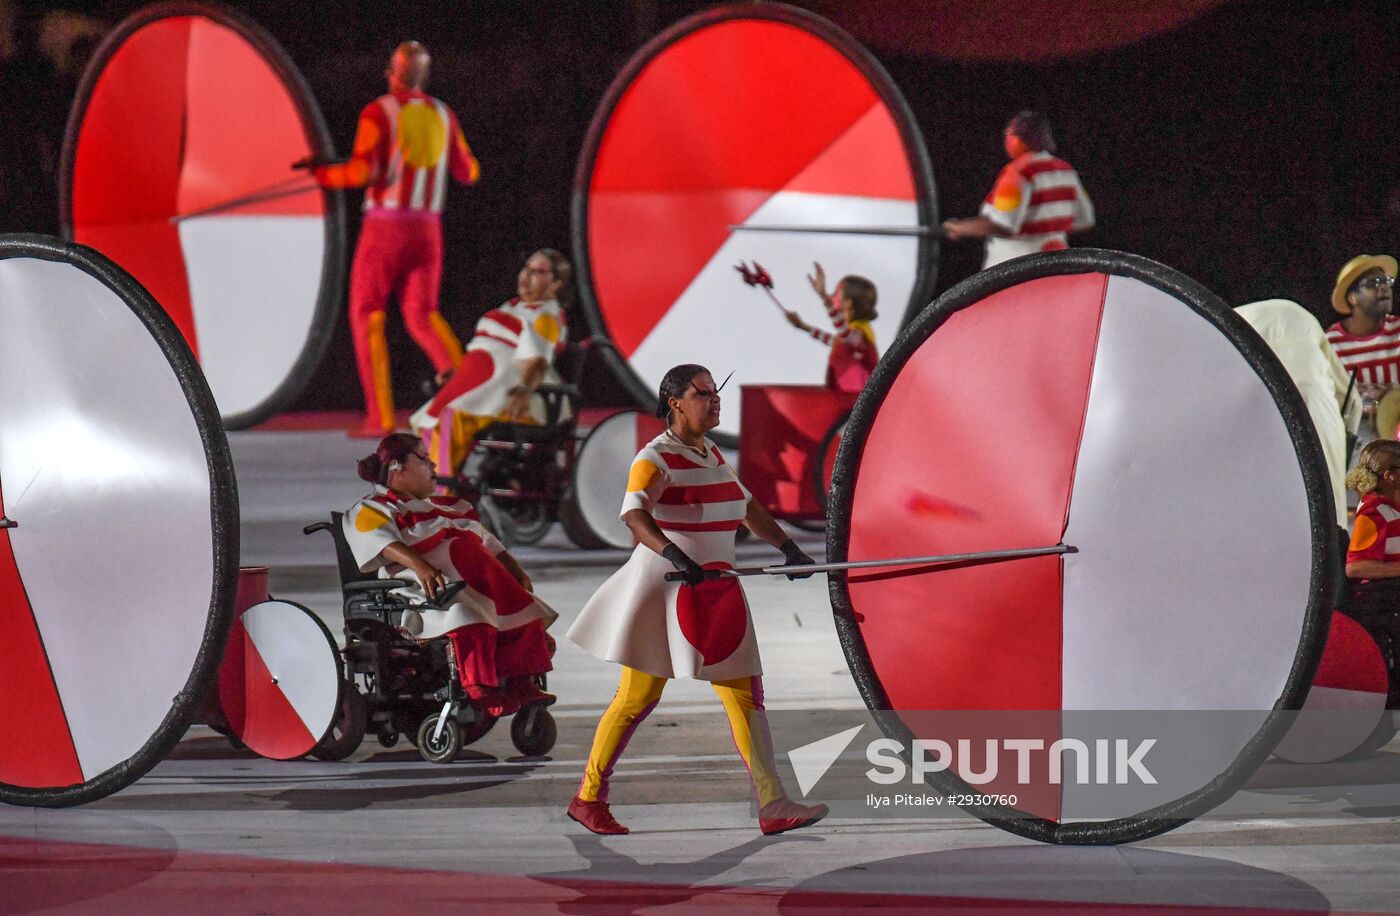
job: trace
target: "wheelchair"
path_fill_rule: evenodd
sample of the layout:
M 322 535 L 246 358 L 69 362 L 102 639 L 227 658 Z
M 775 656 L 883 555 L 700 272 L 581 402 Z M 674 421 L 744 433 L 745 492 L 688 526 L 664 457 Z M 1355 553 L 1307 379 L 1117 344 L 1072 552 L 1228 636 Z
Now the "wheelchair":
M 583 505 L 581 489 L 599 486 L 599 482 L 579 480 L 579 458 L 595 437 L 581 433 L 576 422 L 580 396 L 578 384 L 589 352 L 612 345 L 604 338 L 587 338 L 568 346 L 557 362 L 562 381 L 538 386 L 535 393 L 543 400 L 544 424 L 498 421 L 480 430 L 463 464 L 438 477 L 438 482 L 452 493 L 473 503 L 483 523 L 508 547 L 535 544 L 558 521 L 573 544 L 586 549 L 613 546 L 603 529 L 611 519 L 599 519 Z
M 450 763 L 461 748 L 485 736 L 495 724 L 497 718 L 472 706 L 459 682 L 455 656 L 445 639 L 419 641 L 403 635 L 399 627 L 406 610 L 441 609 L 465 584 L 452 582 L 434 602 L 414 602 L 392 591 L 412 583 L 402 579 L 364 578 L 342 533 L 343 513 L 333 512 L 330 521 L 305 526 L 306 535 L 328 530 L 334 540 L 343 600 L 345 646 L 342 652 L 345 676 L 338 715 L 330 731 L 311 753 L 320 760 L 341 760 L 353 753 L 369 731 L 374 733 L 382 747 L 393 748 L 401 735 L 417 748 L 421 758 L 432 763 Z M 557 738 L 557 727 L 549 710 L 535 705 L 512 715 L 511 740 L 516 749 L 524 756 L 541 756 L 552 750 Z M 545 674 L 534 679 L 543 690 L 548 685 Z

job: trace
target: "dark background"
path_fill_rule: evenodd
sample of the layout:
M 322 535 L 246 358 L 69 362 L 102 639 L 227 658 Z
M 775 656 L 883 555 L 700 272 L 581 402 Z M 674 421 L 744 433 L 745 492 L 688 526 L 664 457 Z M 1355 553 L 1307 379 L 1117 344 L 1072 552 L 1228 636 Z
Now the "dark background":
M 1098 227 L 1075 242 L 1136 252 L 1182 270 L 1233 304 L 1274 296 L 1296 299 L 1329 324 L 1331 283 L 1342 263 L 1356 253 L 1395 252 L 1400 213 L 1400 68 L 1400 11 L 1392 0 L 1291 4 L 1210 0 L 1067 0 L 848 2 L 814 0 L 808 4 L 869 46 L 902 89 L 925 136 L 944 217 L 972 215 L 1004 160 L 999 132 L 1009 115 L 1027 106 L 1046 112 L 1056 126 L 1061 154 L 1078 168 L 1098 210 Z M 384 90 L 384 64 L 397 41 L 417 37 L 434 53 L 430 91 L 455 108 L 484 170 L 479 186 L 448 190 L 442 311 L 465 340 L 476 317 L 513 292 L 515 274 L 525 255 L 541 246 L 569 249 L 569 197 L 576 161 L 589 121 L 611 80 L 631 55 L 662 29 L 711 3 L 635 0 L 629 2 L 297 3 L 258 0 L 234 4 L 279 39 L 314 91 L 339 151 L 348 151 L 360 107 Z M 82 67 L 103 31 L 144 3 L 35 3 L 0 2 L 0 231 L 58 232 L 56 173 L 65 122 Z M 347 326 L 342 319 L 326 359 L 295 409 L 352 408 L 361 404 Z M 391 306 L 390 337 L 398 404 L 411 406 L 429 363 L 407 338 Z M 980 266 L 980 244 L 945 246 L 939 268 L 940 292 Z M 598 366 L 583 379 L 589 403 L 622 403 L 626 395 Z M 358 193 L 348 197 L 350 251 L 358 231 Z M 586 327 L 575 308 L 570 323 Z

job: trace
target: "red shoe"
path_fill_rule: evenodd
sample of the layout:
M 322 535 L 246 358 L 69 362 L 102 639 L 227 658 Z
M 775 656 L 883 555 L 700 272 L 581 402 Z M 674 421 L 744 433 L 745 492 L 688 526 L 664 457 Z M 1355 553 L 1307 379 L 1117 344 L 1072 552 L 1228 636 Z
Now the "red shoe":
M 380 439 L 394 432 L 393 426 L 385 427 L 380 423 L 370 418 L 366 417 L 358 427 L 352 427 L 346 434 L 348 438 L 365 439 Z
M 521 677 L 512 680 L 507 690 L 506 695 L 510 700 L 516 702 L 521 709 L 533 706 L 548 706 L 553 704 L 558 700 L 556 696 L 543 690 L 536 685 L 531 677 Z
M 567 810 L 568 817 L 582 825 L 594 834 L 605 835 L 624 835 L 630 833 L 629 829 L 619 823 L 611 813 L 607 803 L 600 801 L 586 801 L 576 796 L 571 802 Z
M 810 806 L 797 803 L 787 798 L 781 798 L 762 807 L 759 812 L 759 826 L 764 835 L 774 835 L 812 825 L 823 819 L 829 813 L 829 809 L 824 803 Z

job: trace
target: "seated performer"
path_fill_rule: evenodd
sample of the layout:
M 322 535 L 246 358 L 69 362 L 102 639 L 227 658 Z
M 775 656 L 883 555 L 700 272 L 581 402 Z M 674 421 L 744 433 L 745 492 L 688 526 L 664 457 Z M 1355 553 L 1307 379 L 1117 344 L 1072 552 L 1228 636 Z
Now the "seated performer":
M 443 388 L 411 418 L 412 428 L 426 441 L 438 465 L 450 473 L 459 470 L 480 430 L 499 420 L 543 422 L 542 408 L 534 402 L 534 390 L 550 377 L 554 360 L 567 341 L 567 320 L 558 298 L 572 276 L 570 262 L 556 249 L 540 249 L 529 257 L 517 277 L 517 296 L 485 314 L 478 322 L 464 355 Z
M 404 627 L 423 640 L 447 636 L 456 655 L 459 679 L 472 704 L 499 718 L 525 706 L 551 704 L 555 697 L 539 689 L 530 678 L 552 668 L 545 629 L 558 614 L 531 593 L 531 581 L 513 557 L 480 523 L 468 502 L 435 495 L 435 468 L 419 440 L 408 433 L 385 436 L 374 453 L 359 461 L 359 476 L 375 485 L 373 493 L 358 502 L 345 514 L 342 528 L 361 572 L 379 571 L 380 578 L 395 578 L 411 571 L 418 584 L 400 591 L 416 599 L 433 599 L 448 582 L 463 581 L 466 585 L 443 610 L 423 610 L 420 621 L 405 613 Z
M 1347 372 L 1355 373 L 1358 389 L 1366 399 L 1375 399 L 1389 389 L 1400 387 L 1400 317 L 1391 315 L 1394 281 L 1397 270 L 1396 259 L 1383 255 L 1358 255 L 1343 266 L 1334 285 L 1332 307 L 1342 318 L 1327 329 L 1327 338 Z
M 804 806 L 788 799 L 777 775 L 763 717 L 763 695 L 758 647 L 744 594 L 735 577 L 704 581 L 704 570 L 734 567 L 735 532 L 742 523 L 785 554 L 787 566 L 813 563 L 748 493 L 706 433 L 719 424 L 720 400 L 712 375 L 701 366 L 687 364 L 669 369 L 660 385 L 657 413 L 669 427 L 642 449 L 632 464 L 621 514 L 638 543 L 629 561 L 602 585 L 583 608 L 567 636 L 590 653 L 623 666 L 619 690 L 600 720 L 578 793 L 569 806 L 567 815 L 596 834 L 627 834 L 608 808 L 610 776 L 631 735 L 660 699 L 668 678 L 687 677 L 710 680 L 727 714 L 734 742 L 748 767 L 759 804 L 759 825 L 766 835 L 814 824 L 828 812 L 824 805 Z M 684 583 L 664 581 L 673 569 L 685 575 Z
M 1395 650 L 1400 647 L 1400 441 L 1376 439 L 1362 448 L 1357 464 L 1347 475 L 1346 485 L 1362 494 L 1346 556 L 1345 572 L 1350 584 L 1350 597 L 1347 612 L 1375 638 L 1392 670 L 1392 694 L 1389 708 L 1395 708 L 1400 698 L 1395 692 L 1394 676 Z
M 977 217 L 947 220 L 942 224 L 943 236 L 950 241 L 972 238 L 986 238 L 986 248 L 983 269 L 1019 256 L 1068 248 L 1068 233 L 1090 230 L 1095 224 L 1094 209 L 1074 167 L 1054 155 L 1056 146 L 1049 120 L 1039 113 L 1023 110 L 1010 120 L 1003 131 L 1004 149 L 1010 161 L 1002 168 Z
M 857 393 L 863 388 L 879 359 L 872 322 L 877 316 L 876 310 L 877 292 L 875 285 L 864 277 L 849 274 L 841 279 L 832 293 L 827 293 L 824 270 L 820 264 L 814 262 L 814 274 L 807 277 L 826 308 L 833 325 L 834 334 L 806 324 L 795 311 L 786 311 L 788 322 L 830 347 L 825 384 L 833 390 Z

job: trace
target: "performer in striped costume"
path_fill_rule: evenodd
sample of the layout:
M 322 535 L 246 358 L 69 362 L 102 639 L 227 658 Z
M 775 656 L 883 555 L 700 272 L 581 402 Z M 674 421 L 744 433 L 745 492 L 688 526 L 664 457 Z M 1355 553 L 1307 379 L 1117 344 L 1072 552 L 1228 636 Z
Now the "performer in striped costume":
M 710 680 L 724 707 L 735 743 L 749 770 L 759 805 L 760 828 L 766 835 L 809 825 L 827 814 L 825 806 L 804 806 L 788 800 L 778 779 L 764 723 L 760 659 L 748 606 L 737 578 L 704 579 L 705 569 L 733 568 L 735 533 L 742 523 L 785 554 L 787 566 L 812 562 L 752 497 L 706 433 L 719 424 L 720 400 L 713 378 L 702 366 L 688 364 L 671 368 L 662 380 L 657 414 L 668 421 L 668 429 L 642 449 L 632 464 L 621 515 L 639 542 L 630 560 L 599 588 L 582 610 L 567 636 L 592 654 L 624 665 L 619 689 L 599 724 L 578 793 L 567 814 L 595 833 L 617 834 L 629 832 L 613 818 L 608 804 L 610 775 L 633 732 L 659 701 L 668 678 L 689 677 Z M 684 574 L 685 583 L 665 582 L 664 575 L 674 569 Z
M 549 704 L 555 699 L 535 686 L 530 677 L 552 668 L 545 630 L 558 614 L 533 594 L 529 577 L 501 543 L 483 527 L 469 503 L 448 496 L 434 496 L 435 467 L 414 435 L 396 434 L 383 438 L 375 452 L 358 463 L 360 477 L 375 484 L 373 493 L 357 502 L 343 517 L 343 533 L 361 571 L 385 578 L 403 578 L 410 571 L 418 584 L 395 591 L 419 601 L 432 598 L 446 583 L 460 581 L 467 583 L 446 608 L 404 614 L 404 628 L 422 640 L 447 636 L 456 654 L 460 681 L 474 704 L 500 717 L 524 705 Z
M 312 172 L 323 187 L 365 188 L 363 221 L 350 278 L 350 319 L 359 374 L 366 401 L 366 421 L 352 434 L 376 439 L 394 428 L 394 412 L 387 343 L 385 338 L 386 304 L 391 292 L 399 298 L 406 329 L 430 360 L 441 381 L 461 356 L 461 344 L 437 308 L 442 264 L 441 217 L 449 174 L 461 184 L 476 183 L 481 170 L 452 112 L 443 102 L 424 93 L 430 62 L 427 50 L 416 42 L 405 42 L 395 50 L 386 73 L 390 91 L 365 107 L 361 114 L 351 156 L 346 163 L 316 166 Z
M 412 428 L 427 441 L 436 462 L 450 473 L 456 472 L 465 460 L 479 431 L 499 419 L 520 422 L 544 422 L 543 401 L 533 393 L 541 383 L 559 381 L 552 364 L 567 343 L 568 329 L 566 316 L 558 298 L 571 276 L 571 264 L 559 251 L 541 248 L 529 257 L 517 276 L 517 296 L 480 318 L 462 359 L 443 388 L 412 416 Z
M 1361 494 L 1346 560 L 1346 575 L 1353 579 L 1373 579 L 1400 578 L 1400 442 L 1376 439 L 1363 448 L 1356 465 L 1347 476 L 1347 485 Z
M 1355 374 L 1358 388 L 1365 398 L 1375 398 L 1388 389 L 1400 387 L 1400 318 L 1390 314 L 1393 303 L 1393 285 L 1397 269 L 1397 260 L 1388 256 L 1360 255 L 1347 262 L 1339 272 L 1332 295 L 1332 306 L 1343 318 L 1328 328 L 1327 338 L 1347 371 Z
M 820 263 L 814 263 L 814 274 L 808 276 L 808 280 L 826 308 L 834 333 L 806 324 L 794 310 L 786 312 L 789 322 L 830 348 L 825 385 L 837 391 L 859 393 L 870 376 L 879 358 L 872 322 L 877 316 L 876 310 L 877 292 L 875 285 L 865 277 L 850 274 L 841 279 L 832 293 L 826 291 L 824 271 Z
M 1022 255 L 1068 248 L 1068 233 L 1088 230 L 1094 226 L 1094 208 L 1073 166 L 1053 155 L 1056 146 L 1048 120 L 1038 113 L 1024 110 L 1011 119 L 1004 130 L 1004 146 L 1010 162 L 1002 169 L 978 216 L 968 219 L 949 219 L 942 224 L 947 239 L 986 238 L 985 268 Z

